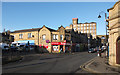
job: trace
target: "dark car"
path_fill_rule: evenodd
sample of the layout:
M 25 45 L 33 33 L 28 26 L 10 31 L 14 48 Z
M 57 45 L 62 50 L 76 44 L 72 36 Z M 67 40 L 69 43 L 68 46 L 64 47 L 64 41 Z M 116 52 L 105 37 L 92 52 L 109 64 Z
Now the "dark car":
M 13 46 L 11 46 L 10 49 L 12 51 L 17 51 L 17 47 Z
M 88 50 L 88 53 L 94 53 L 94 49 L 92 48 Z

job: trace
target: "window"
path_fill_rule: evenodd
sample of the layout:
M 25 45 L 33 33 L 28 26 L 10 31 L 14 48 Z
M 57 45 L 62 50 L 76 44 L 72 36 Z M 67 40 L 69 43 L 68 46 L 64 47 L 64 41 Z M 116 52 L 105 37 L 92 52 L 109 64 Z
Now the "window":
M 76 31 L 76 28 L 74 28 L 74 31 Z
M 82 29 L 81 32 L 82 33 L 83 33 Z
M 86 27 L 83 28 L 86 29 Z
M 76 23 L 76 21 L 73 22 Z
M 83 32 L 86 33 L 86 31 Z
M 95 29 L 95 27 L 92 28 Z
M 80 28 L 77 29 L 80 30 Z
M 80 25 L 83 26 L 83 24 Z
M 80 27 L 80 25 L 77 26 Z
M 83 29 L 83 27 L 80 28 Z
M 53 40 L 58 40 L 58 35 L 54 34 L 53 35 Z
M 32 37 L 32 33 L 28 33 L 28 38 L 31 38 Z
M 86 26 L 86 24 L 83 25 Z
M 46 35 L 42 35 L 42 40 L 45 40 Z
M 60 40 L 63 40 L 63 35 L 60 35 Z
M 89 27 L 86 28 L 89 29 Z
M 76 27 L 76 25 L 73 26 Z
M 95 33 L 95 30 L 93 30 L 93 33 Z
M 90 34 L 92 32 L 90 29 Z
M 19 34 L 19 38 L 22 39 L 23 38 L 23 34 Z
M 92 27 L 89 28 L 92 29 Z
M 87 32 L 88 33 L 89 33 L 88 29 Z
M 89 24 L 86 25 L 89 26 Z

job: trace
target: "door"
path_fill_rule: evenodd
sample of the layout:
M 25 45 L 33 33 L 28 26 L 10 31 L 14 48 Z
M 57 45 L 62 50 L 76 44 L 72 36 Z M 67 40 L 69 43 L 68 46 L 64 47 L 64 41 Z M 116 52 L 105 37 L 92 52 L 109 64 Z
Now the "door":
M 119 37 L 116 43 L 116 63 L 119 64 L 120 64 L 120 37 Z

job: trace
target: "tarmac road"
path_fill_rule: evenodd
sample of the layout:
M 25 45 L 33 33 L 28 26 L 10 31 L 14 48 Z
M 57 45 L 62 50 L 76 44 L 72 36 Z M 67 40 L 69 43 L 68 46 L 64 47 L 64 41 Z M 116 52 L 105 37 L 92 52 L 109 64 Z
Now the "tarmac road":
M 79 73 L 83 72 L 83 73 L 86 71 L 82 71 L 80 68 L 80 65 L 82 65 L 86 62 L 97 56 L 97 54 L 96 53 L 80 52 L 75 52 L 77 53 L 67 54 L 37 54 L 25 56 L 26 57 L 22 60 L 18 62 L 11 63 L 4 65 L 3 66 L 2 72 L 5 73 L 77 73 L 75 72 Z

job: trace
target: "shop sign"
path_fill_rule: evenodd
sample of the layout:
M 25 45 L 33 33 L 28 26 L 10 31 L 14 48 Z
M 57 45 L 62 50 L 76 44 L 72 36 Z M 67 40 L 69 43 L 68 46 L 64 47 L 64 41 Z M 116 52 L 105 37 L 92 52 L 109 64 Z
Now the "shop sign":
M 59 42 L 51 42 L 52 45 L 59 45 L 61 43 Z
M 71 43 L 66 43 L 66 45 L 71 45 Z
M 66 42 L 51 42 L 52 45 L 66 45 Z
M 66 45 L 66 43 L 64 42 L 60 42 L 60 45 Z

